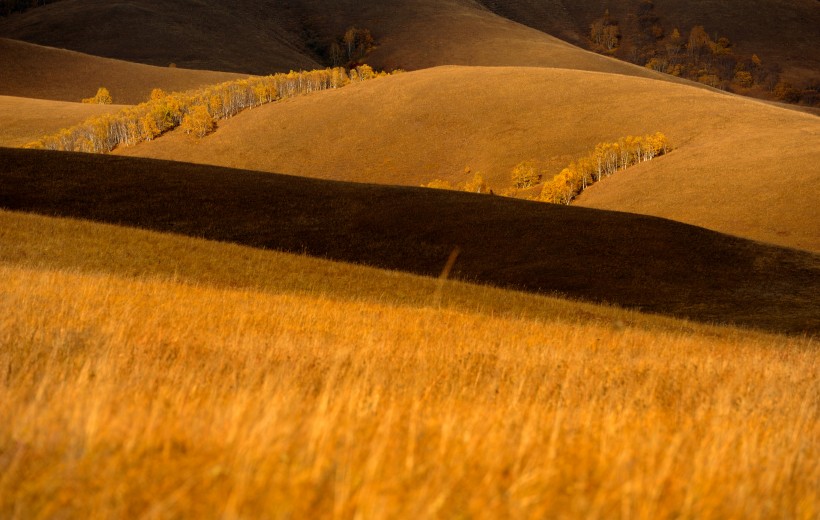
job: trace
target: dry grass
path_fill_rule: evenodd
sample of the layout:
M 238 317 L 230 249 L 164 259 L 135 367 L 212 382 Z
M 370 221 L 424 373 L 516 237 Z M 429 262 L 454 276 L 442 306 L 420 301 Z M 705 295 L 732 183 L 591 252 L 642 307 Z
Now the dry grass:
M 250 111 L 223 123 L 214 134 L 198 142 L 178 133 L 117 153 L 341 180 L 417 185 L 441 178 L 457 185 L 473 177 L 464 173 L 465 166 L 480 172 L 498 192 L 510 185 L 510 172 L 518 162 L 534 159 L 548 178 L 601 142 L 660 131 L 668 136 L 676 152 L 590 189 L 578 203 L 595 207 L 655 215 L 753 239 L 820 252 L 817 186 L 820 182 L 820 118 L 752 100 L 664 82 L 626 76 L 557 69 L 446 67 L 403 74 L 370 84 L 296 99 Z
M 183 91 L 245 77 L 237 74 L 152 66 L 130 63 L 0 38 L 0 95 L 76 102 L 94 95 L 99 87 L 104 86 L 110 90 L 114 103 L 134 104 L 148 100 L 152 88 L 161 88 L 167 91 Z
M 697 324 L 568 301 L 437 280 L 273 252 L 85 222 L 0 212 L 0 413 L 0 487 L 0 517 L 9 518 L 96 517 L 200 518 L 233 517 L 477 517 L 814 518 L 817 514 L 819 420 L 816 342 Z
M 47 134 L 55 133 L 61 129 L 75 125 L 93 116 L 115 112 L 123 108 L 121 105 L 105 105 L 74 103 L 5 96 L 0 96 L 0 146 L 9 147 L 20 147 L 38 139 Z
M 817 348 L 814 342 L 714 329 L 680 333 L 618 324 L 490 316 L 448 309 L 333 299 L 322 295 L 276 294 L 212 288 L 159 279 L 137 279 L 5 266 L 0 267 L 0 422 L 0 512 L 6 518 L 63 517 L 476 517 L 813 518 L 817 514 L 818 440 Z

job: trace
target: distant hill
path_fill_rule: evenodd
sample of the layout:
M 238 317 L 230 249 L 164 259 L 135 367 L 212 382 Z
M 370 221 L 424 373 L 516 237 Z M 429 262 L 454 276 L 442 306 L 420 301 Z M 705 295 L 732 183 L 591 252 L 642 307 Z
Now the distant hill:
M 348 0 L 269 0 L 261 2 L 242 0 L 227 4 L 214 0 L 163 2 L 155 0 L 64 0 L 0 20 L 0 36 L 102 56 L 163 66 L 173 62 L 181 67 L 263 74 L 283 70 L 318 67 L 332 41 L 340 38 L 351 25 L 369 29 L 375 37 L 376 49 L 363 60 L 377 67 L 415 69 L 447 64 L 545 66 L 583 69 L 650 76 L 652 72 L 585 51 L 538 31 L 498 16 L 469 0 L 369 0 L 364 2 Z
M 820 118 L 752 100 L 699 88 L 625 76 L 556 69 L 446 67 L 402 74 L 338 90 L 292 99 L 248 111 L 219 125 L 218 131 L 198 142 L 179 132 L 116 153 L 350 181 L 418 185 L 437 179 L 463 184 L 479 171 L 497 192 L 510 186 L 510 171 L 521 161 L 534 160 L 548 178 L 601 142 L 659 131 L 668 135 L 675 149 L 672 154 L 606 180 L 580 199 L 580 203 L 671 218 L 723 232 L 788 246 L 820 251 L 816 188 L 820 181 L 820 149 L 816 146 L 794 146 L 819 142 Z M 611 186 L 618 193 L 606 198 Z M 630 181 L 629 188 L 614 188 Z
M 414 188 L 353 184 L 141 159 L 0 148 L 0 207 L 12 210 L 79 218 L 288 251 L 436 276 L 455 247 L 461 250 L 453 275 L 463 279 L 542 292 L 557 291 L 567 295 L 708 321 L 733 322 L 772 330 L 798 332 L 820 330 L 820 256 L 764 245 L 653 217 L 519 201 L 506 198 Z
M 248 0 L 235 0 L 230 2 L 186 0 L 167 2 L 156 0 L 64 0 L 59 2 L 0 19 L 0 36 L 101 56 L 166 67 L 173 62 L 179 67 L 247 73 L 268 73 L 275 69 L 314 68 L 317 64 L 307 53 L 298 27 L 282 6 Z
M 781 68 L 784 79 L 797 83 L 807 84 L 820 82 L 820 6 L 816 0 L 756 0 L 752 2 L 733 0 L 724 1 L 692 0 L 684 2 L 672 0 L 479 0 L 484 6 L 499 14 L 583 47 L 587 46 L 591 23 L 608 10 L 612 19 L 619 21 L 622 26 L 633 24 L 641 4 L 650 4 L 668 32 L 677 27 L 686 37 L 694 26 L 702 24 L 709 34 L 728 37 L 740 52 L 759 55 L 765 62 L 775 63 Z
M 153 88 L 162 88 L 169 91 L 185 90 L 242 77 L 236 74 L 164 67 L 156 67 L 87 55 L 80 53 L 0 38 L 0 95 L 77 102 L 84 98 L 92 97 L 100 86 L 108 88 L 116 104 L 135 104 L 146 100 Z M 59 3 L 40 9 L 46 9 L 59 5 Z

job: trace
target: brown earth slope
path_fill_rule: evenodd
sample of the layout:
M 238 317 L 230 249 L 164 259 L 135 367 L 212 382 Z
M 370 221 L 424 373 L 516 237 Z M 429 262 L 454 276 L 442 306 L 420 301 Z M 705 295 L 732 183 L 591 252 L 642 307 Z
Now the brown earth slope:
M 431 275 L 438 274 L 454 247 L 462 248 L 453 275 L 469 280 L 606 301 L 651 311 L 712 321 L 727 321 L 779 331 L 820 332 L 820 257 L 814 254 L 764 245 L 653 217 L 527 202 L 505 198 L 416 188 L 342 183 L 143 159 L 0 148 L 0 208 L 94 220 L 268 248 L 303 252 L 318 256 Z
M 17 41 L 0 38 L 0 95 L 78 102 L 84 98 L 92 97 L 100 86 L 108 87 L 115 103 L 134 104 L 147 100 L 153 88 L 161 88 L 170 91 L 182 91 L 238 78 L 244 76 L 229 73 L 150 66 L 109 59 Z
M 609 186 L 632 179 L 628 192 L 619 191 L 604 203 L 609 208 L 663 216 L 723 232 L 792 247 L 820 251 L 820 231 L 817 220 L 820 150 L 820 118 L 735 96 L 675 84 L 625 76 L 555 69 L 447 67 L 403 74 L 341 89 L 289 100 L 254 109 L 222 123 L 214 134 L 198 141 L 178 132 L 116 153 L 351 181 L 417 185 L 439 178 L 456 184 L 471 180 L 464 167 L 481 172 L 496 191 L 510 186 L 510 170 L 521 161 L 535 159 L 547 178 L 601 142 L 657 131 L 666 133 L 675 149 L 673 153 L 602 183 L 581 200 L 583 204 L 599 205 L 592 193 L 605 195 Z

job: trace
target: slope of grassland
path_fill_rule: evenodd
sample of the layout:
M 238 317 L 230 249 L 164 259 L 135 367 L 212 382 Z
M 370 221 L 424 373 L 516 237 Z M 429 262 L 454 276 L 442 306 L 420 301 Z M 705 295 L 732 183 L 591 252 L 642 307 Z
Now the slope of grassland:
M 813 371 L 819 356 L 813 341 L 700 325 L 608 308 L 418 277 L 226 244 L 90 223 L 0 211 L 0 419 L 7 427 L 0 429 L 0 516 L 11 518 L 56 517 L 364 517 L 512 516 L 523 517 L 812 517 L 816 511 L 818 396 Z
M 820 40 L 817 29 L 820 25 L 820 12 L 816 0 L 756 0 L 750 1 L 728 0 L 691 0 L 683 3 L 678 0 L 653 0 L 654 12 L 669 32 L 676 26 L 685 37 L 694 25 L 703 25 L 710 35 L 726 36 L 733 42 L 737 52 L 750 55 L 755 52 L 766 62 L 779 64 L 784 80 L 800 83 L 810 80 L 820 81 Z M 609 0 L 605 2 L 593 0 L 481 0 L 479 1 L 498 14 L 579 45 L 586 46 L 591 22 L 602 17 L 607 9 L 613 19 L 624 25 L 633 23 L 639 3 L 633 0 Z
M 93 97 L 99 87 L 103 86 L 109 89 L 115 103 L 134 104 L 147 100 L 153 88 L 161 88 L 168 91 L 182 91 L 239 78 L 241 75 L 227 73 L 151 66 L 98 57 L 69 51 L 0 38 L 0 95 L 77 102 L 84 98 Z
M 288 251 L 436 276 L 453 250 L 461 248 L 453 274 L 459 278 L 547 293 L 557 291 L 566 295 L 707 321 L 730 322 L 777 331 L 814 332 L 819 329 L 820 266 L 817 255 L 755 243 L 652 217 L 559 206 L 495 197 L 403 187 L 351 184 L 161 161 L 0 148 L 0 208 L 89 219 Z
M 418 185 L 439 178 L 456 185 L 470 180 L 474 173 L 464 174 L 465 166 L 480 172 L 496 192 L 510 186 L 510 172 L 520 161 L 535 160 L 547 179 L 575 159 L 590 152 L 597 143 L 659 131 L 668 135 L 675 152 L 626 174 L 632 180 L 631 193 L 619 192 L 606 207 L 671 218 L 722 232 L 787 246 L 820 251 L 820 232 L 817 225 L 817 186 L 820 182 L 820 118 L 810 115 L 712 91 L 634 77 L 559 69 L 444 67 L 399 75 L 340 90 L 289 100 L 249 111 L 221 124 L 214 134 L 198 142 L 179 132 L 116 153 L 333 179 L 392 184 Z M 607 194 L 609 181 L 595 187 L 595 193 Z M 591 194 L 582 203 L 597 204 Z
M 38 139 L 47 134 L 53 134 L 60 130 L 77 124 L 91 117 L 107 113 L 112 113 L 124 108 L 120 105 L 105 105 L 64 102 L 6 96 L 0 96 L 0 146 L 9 147 L 20 147 Z
M 271 2 L 235 0 L 229 3 L 216 0 L 178 0 L 171 2 L 156 0 L 65 0 L 0 20 L 0 36 L 107 57 L 159 66 L 168 66 L 171 62 L 186 68 L 265 74 L 284 69 L 314 68 L 318 65 L 309 55 L 301 35 L 301 28 L 287 15 L 288 10 Z
M 148 0 L 123 0 L 113 3 L 103 0 L 65 0 L 0 21 L 0 35 L 50 46 L 63 47 L 92 54 L 164 66 L 171 62 L 188 67 L 262 74 L 294 68 L 315 68 L 332 41 L 341 37 L 350 26 L 369 29 L 376 39 L 377 47 L 365 60 L 372 65 L 381 68 L 416 69 L 449 64 L 500 66 L 508 65 L 576 68 L 654 77 L 660 76 L 646 69 L 591 53 L 536 30 L 498 16 L 469 0 L 270 0 L 263 2 L 244 0 L 227 5 L 215 0 L 184 0 L 171 3 Z

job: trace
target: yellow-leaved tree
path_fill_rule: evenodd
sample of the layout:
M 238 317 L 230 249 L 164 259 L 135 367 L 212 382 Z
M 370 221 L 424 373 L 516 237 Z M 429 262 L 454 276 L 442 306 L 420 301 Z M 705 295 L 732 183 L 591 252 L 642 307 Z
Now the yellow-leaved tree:
M 515 166 L 511 175 L 512 181 L 515 188 L 524 189 L 534 186 L 541 180 L 541 175 L 536 169 L 534 161 L 531 160 L 522 162 Z
M 203 105 L 196 105 L 189 110 L 182 120 L 181 127 L 186 134 L 191 134 L 198 138 L 202 138 L 213 130 L 215 125 L 212 117 L 207 108 Z
M 91 104 L 113 104 L 112 96 L 106 87 L 100 87 L 94 97 L 82 99 L 82 103 Z

